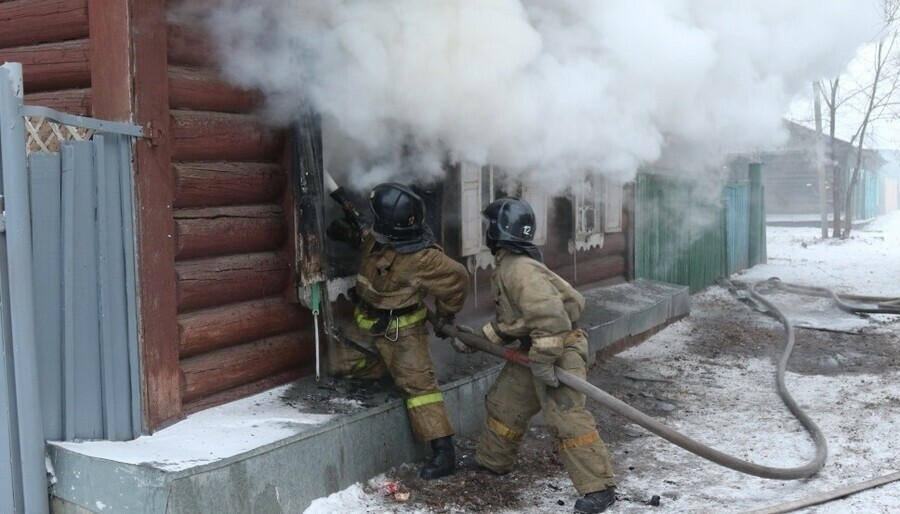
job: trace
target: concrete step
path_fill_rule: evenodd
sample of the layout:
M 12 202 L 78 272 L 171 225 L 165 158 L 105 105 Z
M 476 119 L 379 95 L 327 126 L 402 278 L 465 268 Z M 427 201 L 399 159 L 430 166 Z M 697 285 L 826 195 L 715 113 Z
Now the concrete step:
M 242 400 L 194 414 L 173 426 L 128 442 L 102 441 L 47 443 L 53 471 L 52 512 L 68 514 L 127 512 L 170 514 L 195 514 L 300 513 L 314 500 L 366 480 L 399 464 L 423 460 L 427 446 L 413 442 L 402 400 L 388 388 L 353 388 L 344 383 L 306 379 Z M 648 281 L 637 281 L 627 284 L 584 291 L 587 306 L 579 323 L 588 333 L 592 354 L 615 351 L 616 345 L 631 344 L 689 313 L 690 301 L 687 287 Z M 456 360 L 442 368 L 441 380 L 444 398 L 458 435 L 479 432 L 484 419 L 483 399 L 503 364 L 480 356 L 463 356 L 450 351 Z M 432 344 L 437 361 L 448 345 L 437 342 Z

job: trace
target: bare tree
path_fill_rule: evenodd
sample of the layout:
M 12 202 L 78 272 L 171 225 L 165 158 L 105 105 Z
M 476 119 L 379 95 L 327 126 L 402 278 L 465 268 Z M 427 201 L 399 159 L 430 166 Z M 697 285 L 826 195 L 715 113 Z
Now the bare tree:
M 889 57 L 893 52 L 897 36 L 894 30 L 887 41 L 878 41 L 874 61 L 875 76 L 869 89 L 867 106 L 863 114 L 863 119 L 858 134 L 855 163 L 847 189 L 845 210 L 846 218 L 841 237 L 845 239 L 849 236 L 852 226 L 854 193 L 859 181 L 860 174 L 863 164 L 863 151 L 869 125 L 877 111 L 883 112 L 897 88 L 899 76 L 895 68 L 887 78 L 886 67 Z M 884 86 L 881 92 L 879 86 Z M 886 79 L 882 85 L 882 78 Z
M 843 169 L 837 161 L 836 142 L 836 124 L 838 109 L 852 97 L 840 98 L 839 94 L 840 88 L 840 76 L 831 80 L 819 82 L 820 88 L 826 91 L 825 98 L 826 106 L 828 110 L 829 126 L 828 153 L 826 162 L 830 164 L 832 179 L 832 195 L 833 217 L 832 237 L 839 237 L 841 233 L 841 207 L 843 203 Z M 823 237 L 827 237 L 827 234 L 823 233 Z
M 825 101 L 829 117 L 829 158 L 825 161 L 832 163 L 833 237 L 848 238 L 852 227 L 853 201 L 863 167 L 866 143 L 871 138 L 875 122 L 897 116 L 895 109 L 897 103 L 896 94 L 900 81 L 900 58 L 897 51 L 899 0 L 879 0 L 884 22 L 883 27 L 876 39 L 870 70 L 869 81 L 843 91 L 840 78 L 820 82 L 820 87 L 826 92 Z M 850 116 L 859 116 L 859 126 L 850 140 L 855 156 L 846 155 L 846 163 L 839 162 L 835 135 L 839 108 L 844 106 L 853 111 Z M 852 160 L 853 164 L 849 182 L 844 175 L 845 166 L 849 166 Z M 846 219 L 841 219 L 842 210 Z

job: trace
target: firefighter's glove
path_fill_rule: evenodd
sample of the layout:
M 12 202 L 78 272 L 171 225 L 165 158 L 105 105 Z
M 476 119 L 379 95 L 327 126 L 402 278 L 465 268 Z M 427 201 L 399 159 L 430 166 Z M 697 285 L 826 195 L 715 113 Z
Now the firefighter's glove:
M 459 353 L 468 354 L 474 353 L 478 350 L 466 344 L 462 341 L 454 337 L 451 339 L 450 343 L 454 350 Z M 475 330 L 470 327 L 463 325 L 456 325 L 459 331 L 471 334 L 475 334 Z
M 452 337 L 444 332 L 444 328 L 447 327 L 454 326 L 455 322 L 455 314 L 439 314 L 437 322 L 434 327 L 435 334 L 442 339 L 447 339 Z
M 545 363 L 532 361 L 530 365 L 532 373 L 535 379 L 545 384 L 549 387 L 553 387 L 554 388 L 559 386 L 559 381 L 557 377 L 556 372 L 552 363 Z
M 345 218 L 339 218 L 332 221 L 326 229 L 326 236 L 332 240 L 346 243 L 352 245 L 358 244 L 360 236 L 359 230 L 355 227 L 353 223 Z

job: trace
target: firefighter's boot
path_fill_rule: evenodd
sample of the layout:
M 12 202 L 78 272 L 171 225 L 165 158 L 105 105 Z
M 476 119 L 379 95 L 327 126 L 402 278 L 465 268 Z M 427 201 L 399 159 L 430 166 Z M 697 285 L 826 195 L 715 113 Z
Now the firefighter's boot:
M 584 497 L 576 501 L 574 511 L 577 514 L 593 514 L 602 513 L 616 501 L 615 494 L 615 487 L 611 486 L 603 490 L 586 494 Z
M 455 451 L 452 436 L 445 436 L 431 441 L 431 445 L 433 452 L 431 461 L 423 467 L 420 473 L 421 478 L 427 480 L 435 479 L 452 474 L 455 470 Z

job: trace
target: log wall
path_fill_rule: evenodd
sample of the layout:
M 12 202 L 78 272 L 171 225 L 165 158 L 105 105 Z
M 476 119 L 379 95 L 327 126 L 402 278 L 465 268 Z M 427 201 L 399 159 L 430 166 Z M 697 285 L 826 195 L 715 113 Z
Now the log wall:
M 88 0 L 13 0 L 0 3 L 0 62 L 22 62 L 27 103 L 44 106 L 77 115 L 91 115 L 92 109 Z
M 293 258 L 290 208 L 285 208 L 289 181 L 283 161 L 286 140 L 284 134 L 268 129 L 254 113 L 260 96 L 229 84 L 210 61 L 215 52 L 209 38 L 190 20 L 170 19 L 168 27 L 168 96 L 171 115 L 173 214 L 178 341 L 180 360 L 182 402 L 187 413 L 242 397 L 299 377 L 314 354 L 310 314 L 289 301 Z
M 254 393 L 300 376 L 313 354 L 309 314 L 289 301 L 293 258 L 288 173 L 284 166 L 285 136 L 266 127 L 254 113 L 260 95 L 232 86 L 215 70 L 213 43 L 197 21 L 174 18 L 163 0 L 0 0 L 0 61 L 23 62 L 26 102 L 74 114 L 138 123 L 150 127 L 148 145 L 136 145 L 139 263 L 141 286 L 141 341 L 144 370 L 146 428 L 152 431 L 194 411 Z

